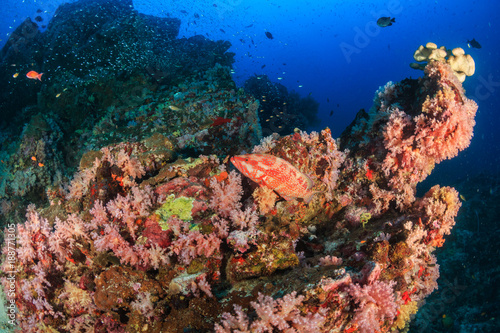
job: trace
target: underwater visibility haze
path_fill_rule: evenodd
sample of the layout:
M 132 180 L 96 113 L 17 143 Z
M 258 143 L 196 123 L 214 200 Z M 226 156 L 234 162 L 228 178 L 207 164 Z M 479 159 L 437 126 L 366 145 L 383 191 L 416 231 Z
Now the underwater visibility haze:
M 5 0 L 0 18 L 0 237 L 1 247 L 0 332 L 17 332 L 499 332 L 499 262 L 500 138 L 499 5 L 492 1 L 420 1 L 138 0 Z

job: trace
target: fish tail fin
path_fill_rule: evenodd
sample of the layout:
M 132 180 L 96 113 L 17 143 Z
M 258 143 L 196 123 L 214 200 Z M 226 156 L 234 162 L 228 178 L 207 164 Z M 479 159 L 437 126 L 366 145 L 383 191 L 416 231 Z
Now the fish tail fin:
M 37 75 L 37 79 L 41 81 L 41 78 L 44 73 L 41 73 Z
M 395 23 L 395 18 L 393 18 L 392 17 L 391 22 Z

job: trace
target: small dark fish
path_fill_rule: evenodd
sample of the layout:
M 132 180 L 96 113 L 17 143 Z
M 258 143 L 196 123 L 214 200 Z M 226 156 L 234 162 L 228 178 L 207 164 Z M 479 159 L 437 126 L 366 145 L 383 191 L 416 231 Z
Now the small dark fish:
M 261 69 L 263 69 L 267 66 L 265 64 L 261 66 Z
M 36 13 L 37 12 L 38 13 L 42 13 L 42 10 L 41 9 L 37 9 Z
M 218 29 L 222 32 L 224 33 L 226 32 L 222 29 Z
M 332 111 L 331 109 L 330 116 L 332 116 L 334 112 L 333 109 Z
M 395 23 L 395 18 L 386 17 L 382 17 L 377 20 L 377 25 L 381 27 L 385 27 L 390 26 L 393 24 L 391 23 Z
M 194 17 L 198 19 L 200 18 L 199 14 L 195 13 L 194 12 Z
M 185 10 L 180 10 L 181 13 L 185 14 L 189 13 Z
M 35 21 L 40 22 L 44 21 L 42 20 L 44 19 L 40 16 L 36 16 L 35 19 Z
M 328 97 L 327 99 L 327 103 L 331 102 L 330 101 Z
M 273 35 L 269 32 L 265 32 L 266 37 L 269 39 L 274 39 Z
M 286 66 L 286 63 L 283 63 L 284 66 Z
M 467 41 L 469 49 L 470 47 L 479 49 L 482 48 L 481 44 L 473 38 L 474 39 L 470 40 Z
M 245 26 L 245 28 L 249 28 L 253 27 L 253 24 L 249 24 L 251 25 Z
M 217 7 L 217 4 L 213 4 L 213 7 Z
M 244 39 L 240 39 L 238 40 L 242 43 L 245 43 L 245 40 Z
M 312 92 L 311 91 L 308 95 L 309 97 L 312 96 Z

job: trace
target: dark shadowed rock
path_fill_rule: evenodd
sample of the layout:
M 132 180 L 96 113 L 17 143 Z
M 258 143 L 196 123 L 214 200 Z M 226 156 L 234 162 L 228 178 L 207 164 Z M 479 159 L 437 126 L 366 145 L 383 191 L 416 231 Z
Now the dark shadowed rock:
M 44 33 L 40 33 L 36 24 L 28 19 L 14 32 L 1 52 L 2 60 L 0 67 L 0 106 L 2 110 L 2 122 L 12 125 L 12 115 L 18 115 L 18 124 L 26 123 L 28 115 L 22 110 L 27 106 L 36 104 L 40 110 L 47 110 L 77 126 L 89 116 L 99 117 L 99 111 L 120 102 L 119 96 L 127 95 L 124 90 L 136 89 L 128 95 L 137 94 L 137 84 L 132 82 L 148 79 L 156 84 L 174 85 L 211 68 L 217 63 L 229 67 L 233 62 L 234 53 L 227 52 L 230 42 L 220 41 L 215 42 L 199 36 L 177 39 L 181 22 L 178 18 L 163 18 L 139 13 L 133 9 L 132 0 L 81 0 L 73 3 L 64 4 L 59 7 Z M 25 75 L 30 69 L 44 74 L 41 82 L 27 79 Z M 16 79 L 12 78 L 15 73 L 19 73 Z
M 38 82 L 35 83 L 25 77 L 26 73 L 31 70 L 39 71 L 41 69 L 42 55 L 40 51 L 43 46 L 42 38 L 36 23 L 27 18 L 10 36 L 0 53 L 1 60 L 0 67 L 0 107 L 2 120 L 7 120 L 21 110 L 25 105 L 36 103 L 36 93 L 40 90 L 41 84 Z

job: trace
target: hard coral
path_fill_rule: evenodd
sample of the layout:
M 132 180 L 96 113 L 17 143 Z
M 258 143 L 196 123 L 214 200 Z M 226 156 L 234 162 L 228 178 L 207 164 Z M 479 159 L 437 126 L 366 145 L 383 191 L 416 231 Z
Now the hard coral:
M 455 48 L 452 50 L 448 50 L 443 46 L 437 48 L 437 44 L 429 42 L 425 47 L 422 45 L 414 52 L 414 59 L 418 62 L 423 62 L 428 61 L 428 63 L 435 62 L 448 63 L 451 67 L 455 75 L 460 82 L 464 82 L 467 75 L 468 76 L 472 76 L 475 71 L 475 63 L 473 59 L 470 55 L 466 55 L 464 50 L 461 48 Z M 427 64 L 411 63 L 410 66 L 411 68 L 424 70 Z

